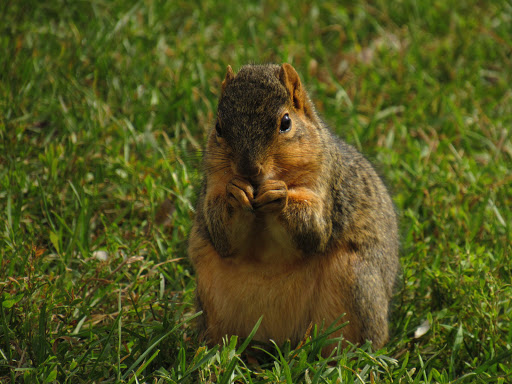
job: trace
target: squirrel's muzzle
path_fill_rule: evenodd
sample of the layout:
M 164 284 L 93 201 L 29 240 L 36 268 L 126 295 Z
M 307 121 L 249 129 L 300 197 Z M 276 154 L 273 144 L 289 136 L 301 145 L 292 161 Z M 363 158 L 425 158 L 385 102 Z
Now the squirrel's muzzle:
M 263 176 L 263 162 L 256 156 L 254 156 L 255 152 L 250 150 L 248 151 L 244 151 L 234 158 L 233 165 L 233 172 L 237 175 L 243 178 L 251 181 L 257 183 L 259 179 Z
M 242 177 L 248 179 L 252 179 L 256 178 L 261 175 L 263 169 L 262 165 L 256 162 L 251 162 L 242 160 L 242 161 L 237 164 L 236 163 L 235 170 L 236 174 L 237 174 Z

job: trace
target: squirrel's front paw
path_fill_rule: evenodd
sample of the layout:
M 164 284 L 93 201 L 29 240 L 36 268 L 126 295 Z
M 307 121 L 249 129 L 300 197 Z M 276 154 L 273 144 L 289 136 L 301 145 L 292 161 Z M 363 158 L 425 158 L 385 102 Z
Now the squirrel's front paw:
M 235 177 L 227 184 L 226 191 L 229 203 L 232 207 L 237 208 L 241 208 L 245 210 L 252 211 L 253 209 L 251 202 L 254 196 L 253 194 L 254 190 L 253 186 L 248 182 L 241 178 Z
M 267 180 L 259 187 L 257 195 L 253 202 L 254 209 L 261 212 L 280 212 L 286 207 L 288 199 L 288 191 L 286 183 L 280 180 Z

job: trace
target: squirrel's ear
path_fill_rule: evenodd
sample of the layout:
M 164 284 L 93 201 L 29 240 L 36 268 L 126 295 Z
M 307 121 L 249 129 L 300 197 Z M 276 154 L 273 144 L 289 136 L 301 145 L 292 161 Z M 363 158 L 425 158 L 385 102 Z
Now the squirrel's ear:
M 230 65 L 228 65 L 226 74 L 225 78 L 222 83 L 222 87 L 221 92 L 224 93 L 224 91 L 227 85 L 234 79 L 235 75 Z
M 287 63 L 283 63 L 280 69 L 279 78 L 281 82 L 286 88 L 295 108 L 299 110 L 303 110 L 308 116 L 310 112 L 308 99 L 307 95 L 301 83 L 299 76 L 293 67 Z

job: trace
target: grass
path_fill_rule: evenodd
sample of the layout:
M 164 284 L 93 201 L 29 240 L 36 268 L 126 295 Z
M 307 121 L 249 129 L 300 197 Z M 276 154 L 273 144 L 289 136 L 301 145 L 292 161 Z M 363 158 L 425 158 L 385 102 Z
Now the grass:
M 0 328 L 0 382 L 59 383 L 105 382 L 334 383 L 392 382 L 403 383 L 512 383 L 512 261 L 512 143 L 510 129 L 512 122 L 512 2 L 501 0 L 491 2 L 462 0 L 345 2 L 243 2 L 236 5 L 211 1 L 60 1 L 5 1 L 0 4 Z M 248 62 L 290 62 L 298 69 L 320 112 L 336 132 L 373 159 L 388 182 L 401 215 L 403 276 L 397 290 L 391 322 L 392 339 L 385 349 L 374 352 L 370 345 L 347 348 L 326 359 L 317 355 L 326 338 L 313 332 L 310 341 L 296 351 L 288 346 L 262 347 L 263 363 L 254 366 L 234 339 L 210 350 L 197 340 L 193 331 L 194 273 L 186 257 L 187 236 L 191 225 L 195 195 L 200 182 L 198 154 L 215 113 L 220 83 L 229 63 L 236 69 Z M 429 324 L 424 334 L 415 333 L 422 324 Z M 170 211 L 171 221 L 159 219 Z

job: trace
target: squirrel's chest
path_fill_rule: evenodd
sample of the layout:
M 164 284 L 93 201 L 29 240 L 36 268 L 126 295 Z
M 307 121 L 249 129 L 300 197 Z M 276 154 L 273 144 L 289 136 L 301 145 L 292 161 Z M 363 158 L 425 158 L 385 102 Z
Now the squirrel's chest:
M 231 248 L 234 255 L 237 259 L 242 259 L 251 262 L 261 262 L 270 267 L 275 264 L 293 263 L 302 258 L 302 252 L 295 247 L 290 235 L 276 217 L 265 217 L 263 218 L 241 218 L 233 223 L 235 230 L 235 235 L 231 240 Z

